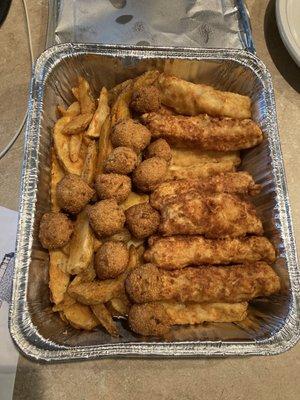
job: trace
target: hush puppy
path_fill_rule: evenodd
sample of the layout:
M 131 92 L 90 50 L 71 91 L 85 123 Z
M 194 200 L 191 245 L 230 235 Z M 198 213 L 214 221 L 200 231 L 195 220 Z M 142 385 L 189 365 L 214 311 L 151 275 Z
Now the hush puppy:
M 132 149 L 137 153 L 139 153 L 145 149 L 149 145 L 151 138 L 151 134 L 149 130 L 143 125 L 138 122 L 131 119 L 128 119 L 117 124 L 114 128 L 111 134 L 111 140 L 113 147 L 123 146 L 128 147 Z
M 149 203 L 141 203 L 143 204 L 138 204 L 131 207 L 125 211 L 126 219 L 126 223 L 130 232 L 138 239 L 143 239 L 150 236 L 155 233 L 159 225 L 160 221 L 160 216 L 159 212 L 154 209 Z
M 131 191 L 131 180 L 128 176 L 124 175 L 116 174 L 110 173 L 112 174 L 101 174 L 96 177 L 95 184 L 95 188 L 98 195 L 100 199 L 107 199 L 111 198 L 116 199 L 117 203 L 121 203 L 126 200 L 129 195 Z
M 132 178 L 133 178 L 133 182 L 138 189 L 145 192 L 148 192 L 154 189 L 156 185 L 162 182 L 167 172 L 168 165 L 165 159 L 158 157 L 154 157 L 147 159 L 140 163 L 138 167 L 134 170 Z
M 73 174 L 67 174 L 57 185 L 57 200 L 60 207 L 67 212 L 74 214 L 76 214 L 83 210 L 83 209 L 89 202 L 95 193 L 95 192 L 80 176 Z
M 148 146 L 145 152 L 145 157 L 146 159 L 154 157 L 159 157 L 164 159 L 169 163 L 171 160 L 172 156 L 171 149 L 169 145 L 166 140 L 162 139 L 157 139 Z
M 121 242 L 110 241 L 106 242 L 100 247 L 95 256 L 95 268 L 98 279 L 107 279 L 114 278 L 124 272 L 128 264 L 129 258 L 129 252 L 126 245 Z
M 89 206 L 87 211 L 90 224 L 93 229 L 97 235 L 102 236 L 108 236 L 113 235 L 121 231 L 124 226 L 125 220 L 125 216 L 124 212 L 118 205 L 115 199 L 107 199 L 99 202 L 91 206 Z
M 160 107 L 161 103 L 161 96 L 160 92 L 158 88 L 154 86 L 150 86 L 146 87 L 142 87 L 134 91 L 131 106 L 136 112 L 141 114 L 145 113 L 158 111 Z
M 138 159 L 137 155 L 131 148 L 127 147 L 116 147 L 110 154 L 107 159 L 105 163 L 105 172 L 109 173 L 113 173 L 126 175 L 132 172 L 138 163 Z
M 56 213 L 50 212 L 44 214 L 42 218 L 40 223 L 39 234 L 39 239 L 43 247 L 50 250 L 60 248 L 66 245 L 70 238 L 73 232 L 73 224 L 64 213 Z

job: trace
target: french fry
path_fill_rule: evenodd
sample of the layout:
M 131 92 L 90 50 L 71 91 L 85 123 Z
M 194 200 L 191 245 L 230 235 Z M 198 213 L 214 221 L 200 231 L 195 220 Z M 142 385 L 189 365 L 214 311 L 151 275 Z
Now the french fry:
M 89 84 L 83 77 L 79 77 L 78 82 L 79 82 L 78 91 L 78 100 L 80 104 L 81 112 L 83 114 L 94 114 L 94 113 L 96 109 L 96 105 L 93 97 L 91 93 L 90 85 Z
M 70 138 L 69 144 L 69 148 L 70 158 L 72 162 L 77 162 L 80 156 L 80 149 L 82 141 L 83 133 L 80 133 L 76 135 L 72 135 Z
M 80 105 L 78 101 L 75 102 L 73 102 L 66 110 L 64 107 L 60 106 L 56 107 L 58 108 L 58 110 L 62 116 L 67 116 L 74 117 L 80 114 Z
M 99 323 L 97 319 L 94 314 L 89 307 L 79 303 L 76 303 L 68 307 L 63 310 L 63 315 L 69 323 L 72 326 L 77 329 L 91 330 L 95 328 Z
M 92 311 L 102 326 L 106 329 L 109 334 L 115 337 L 119 337 L 119 333 L 117 325 L 113 320 L 111 315 L 104 304 L 99 304 L 95 305 L 92 305 L 91 308 Z
M 98 106 L 94 114 L 86 133 L 86 136 L 92 138 L 98 138 L 100 135 L 101 129 L 103 124 L 110 113 L 110 108 L 108 104 L 108 93 L 107 88 L 103 87 L 100 93 L 99 101 L 98 102 Z
M 56 187 L 57 185 L 64 176 L 64 173 L 58 161 L 56 156 L 55 151 L 52 151 L 51 175 L 50 191 L 51 205 L 51 211 L 55 212 L 59 212 L 60 208 L 57 201 L 56 192 Z
M 70 137 L 62 133 L 62 129 L 67 123 L 71 121 L 72 117 L 66 116 L 59 119 L 55 124 L 53 133 L 54 147 L 58 161 L 65 171 L 68 173 L 80 175 L 83 165 L 83 161 L 80 157 L 76 162 L 72 162 L 70 158 L 69 145 Z
M 116 100 L 119 95 L 127 86 L 132 84 L 133 83 L 133 79 L 129 79 L 127 80 L 122 82 L 111 89 L 109 90 L 108 95 L 109 105 L 112 105 Z
M 71 274 L 78 274 L 84 271 L 88 268 L 91 263 L 93 255 L 93 251 L 94 239 L 92 231 L 90 227 L 87 215 L 86 210 L 83 210 L 77 217 L 74 227 L 74 232 L 71 238 L 70 245 L 70 254 L 67 266 L 66 271 Z
M 146 194 L 139 194 L 135 192 L 131 192 L 125 201 L 122 203 L 120 205 L 123 210 L 125 210 L 131 207 L 131 206 L 147 202 L 149 201 L 149 196 Z
M 106 237 L 108 238 L 103 238 L 104 240 L 102 241 L 111 241 L 126 242 L 126 243 L 132 239 L 131 235 L 128 229 L 127 228 L 123 228 L 121 231 L 113 235 Z
M 84 131 L 88 126 L 93 116 L 93 114 L 89 113 L 83 113 L 85 114 L 80 114 L 71 118 L 71 120 L 63 126 L 62 131 L 63 134 L 68 135 L 76 135 Z
M 61 312 L 65 309 L 71 306 L 76 303 L 76 300 L 74 299 L 66 292 L 64 295 L 63 300 L 59 303 L 53 306 L 52 311 L 55 312 Z M 68 321 L 64 319 L 63 319 L 66 323 Z
M 77 101 L 78 99 L 79 101 L 79 87 L 73 87 L 71 90 L 73 94 Z
M 94 252 L 98 252 L 96 251 L 101 247 L 103 242 L 97 238 L 95 236 L 94 238 L 94 242 L 93 249 L 94 247 Z
M 96 277 L 96 273 L 94 267 L 93 262 L 91 262 L 87 269 L 80 273 L 76 275 L 70 285 L 74 285 L 85 282 L 92 282 Z
M 109 304 L 112 310 L 112 315 L 115 316 L 127 316 L 129 312 L 131 304 L 127 296 L 125 296 L 121 298 L 115 298 L 111 300 L 110 300 Z
M 93 184 L 95 176 L 97 164 L 97 146 L 95 141 L 91 140 L 88 146 L 82 171 L 81 177 L 89 184 Z
M 104 163 L 112 148 L 110 140 L 111 125 L 110 116 L 108 116 L 103 124 L 101 131 L 101 133 L 99 138 L 98 149 L 98 161 L 97 159 L 98 173 L 100 174 L 104 172 Z
M 129 105 L 130 104 L 133 91 L 133 87 L 132 82 L 129 82 L 129 83 L 123 90 L 119 95 L 116 100 L 112 107 L 111 114 L 111 126 L 114 127 L 115 125 L 123 120 L 130 118 L 131 116 Z
M 62 262 L 66 262 L 65 257 L 61 252 L 57 251 L 49 251 L 50 260 L 49 265 L 49 286 L 51 295 L 51 299 L 53 303 L 58 304 L 63 301 L 70 279 L 69 275 L 62 270 L 60 266 Z

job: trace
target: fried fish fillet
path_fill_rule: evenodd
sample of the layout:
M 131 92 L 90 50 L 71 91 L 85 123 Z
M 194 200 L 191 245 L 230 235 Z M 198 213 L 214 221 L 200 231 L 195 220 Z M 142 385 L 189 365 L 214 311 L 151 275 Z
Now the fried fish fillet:
M 154 303 L 136 304 L 131 307 L 129 314 L 129 324 L 132 330 L 137 333 L 146 336 L 152 335 L 157 336 L 163 335 L 169 331 L 172 325 L 191 325 L 200 324 L 204 322 L 237 322 L 246 319 L 248 303 L 230 303 L 194 304 L 186 304 L 174 302 L 152 302 Z
M 233 193 L 249 195 L 255 195 L 259 193 L 260 185 L 256 185 L 252 177 L 248 172 L 243 171 L 241 172 L 224 173 L 212 176 L 208 179 L 203 178 L 193 179 L 186 179 L 167 181 L 162 183 L 154 190 L 150 196 L 150 202 L 153 207 L 161 210 L 164 205 L 173 201 L 173 200 L 191 192 L 200 193 Z
M 250 98 L 236 93 L 221 91 L 217 90 L 210 86 L 202 84 L 197 84 L 189 82 L 171 75 L 161 74 L 158 79 L 158 85 L 161 91 L 163 104 L 176 110 L 179 114 L 192 115 L 197 115 L 202 113 L 206 113 L 215 116 L 223 116 L 235 118 L 251 118 L 251 102 Z
M 235 172 L 235 167 L 234 163 L 230 160 L 225 160 L 220 162 L 202 163 L 195 165 L 186 166 L 186 167 L 174 165 L 170 165 L 165 176 L 165 180 L 172 180 L 194 178 L 206 178 L 218 174 L 225 172 Z
M 203 151 L 196 148 L 190 148 L 182 147 L 178 148 L 174 146 L 171 150 L 172 156 L 171 165 L 177 166 L 184 167 L 194 166 L 200 164 L 216 163 L 220 163 L 230 161 L 233 166 L 238 166 L 241 162 L 240 156 L 238 151 L 230 152 Z
M 280 283 L 279 278 L 273 269 L 266 262 L 257 262 L 250 264 L 244 264 L 233 266 L 209 266 L 198 268 L 192 268 L 190 267 L 179 270 L 168 271 L 160 269 L 152 264 L 147 264 L 132 271 L 129 275 L 126 281 L 126 290 L 130 298 L 136 303 L 144 303 L 165 300 L 172 300 L 185 303 L 188 302 L 195 302 L 199 303 L 208 302 L 215 302 L 236 303 L 250 300 L 256 297 L 263 296 L 268 296 L 280 290 Z
M 263 232 L 262 224 L 256 213 L 254 206 L 250 203 L 241 199 L 236 195 L 224 193 L 201 195 L 190 193 L 175 201 L 164 206 L 161 211 L 161 222 L 159 228 L 160 233 L 164 236 L 169 236 L 183 234 L 191 235 L 196 234 L 201 234 L 208 238 L 216 238 L 237 237 L 252 234 L 261 235 Z
M 183 145 L 191 147 L 196 147 L 202 150 L 225 151 L 232 151 L 250 148 L 262 142 L 263 138 L 262 132 L 258 125 L 253 121 L 249 119 L 245 119 L 241 120 L 228 118 L 214 118 L 207 115 L 201 115 L 193 117 L 183 116 L 162 115 L 158 113 L 153 112 L 142 116 L 142 120 L 151 132 L 152 139 L 162 138 L 168 141 L 169 144 L 176 145 Z
M 144 252 L 144 258 L 146 261 L 154 264 L 161 268 L 170 270 L 183 268 L 187 266 L 195 265 L 214 264 L 225 264 L 254 262 L 262 260 L 271 263 L 275 261 L 275 251 L 273 246 L 266 237 L 250 237 L 234 239 L 220 239 L 214 240 L 206 239 L 201 236 L 175 236 L 173 237 L 154 237 L 149 239 L 150 248 Z

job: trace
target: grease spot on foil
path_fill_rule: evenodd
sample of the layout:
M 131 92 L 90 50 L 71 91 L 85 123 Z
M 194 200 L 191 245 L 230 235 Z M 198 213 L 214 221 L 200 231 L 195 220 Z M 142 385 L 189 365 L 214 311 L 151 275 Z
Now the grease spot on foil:
M 127 2 L 126 0 L 109 0 L 113 7 L 118 8 L 116 9 L 121 9 L 125 7 Z
M 133 16 L 131 15 L 123 15 L 116 18 L 115 22 L 119 23 L 120 24 L 126 24 L 132 20 Z

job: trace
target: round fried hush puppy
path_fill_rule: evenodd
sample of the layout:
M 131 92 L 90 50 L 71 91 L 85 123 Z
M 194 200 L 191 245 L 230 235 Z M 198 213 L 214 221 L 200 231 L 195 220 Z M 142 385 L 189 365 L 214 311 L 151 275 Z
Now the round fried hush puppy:
M 106 236 L 113 235 L 121 231 L 124 226 L 125 220 L 125 215 L 122 209 L 117 204 L 116 200 L 112 199 L 106 199 L 108 200 L 103 200 L 93 205 L 88 207 L 87 211 L 90 224 L 93 229 L 97 235 L 102 236 Z
M 134 304 L 130 309 L 128 317 L 129 325 L 132 330 L 136 333 L 145 336 L 161 336 L 169 332 L 171 325 L 171 320 L 163 305 L 159 303 L 148 303 L 144 304 Z
M 135 152 L 131 148 L 127 147 L 116 147 L 110 154 L 107 159 L 105 163 L 105 172 L 110 173 L 114 173 L 126 175 L 132 172 L 138 163 L 138 158 Z
M 146 303 L 150 301 L 149 298 L 149 288 L 151 288 L 151 298 L 158 298 L 161 288 L 162 284 L 161 280 L 161 276 L 157 267 L 150 263 L 148 263 L 132 270 L 129 274 L 125 282 L 125 286 L 126 292 L 130 298 L 134 303 Z
M 138 122 L 131 119 L 125 120 L 127 121 L 122 121 L 115 126 L 111 134 L 111 140 L 113 147 L 123 146 L 128 147 L 132 149 L 137 153 L 139 153 L 145 149 L 149 145 L 151 138 L 151 134 L 149 130 L 143 125 Z
M 154 86 L 150 86 L 146 87 L 142 87 L 134 91 L 131 106 L 136 112 L 141 114 L 151 112 L 157 111 L 160 107 L 161 103 L 161 96 L 160 92 L 158 88 Z
M 126 200 L 129 195 L 131 191 L 131 180 L 128 176 L 117 174 L 101 174 L 96 177 L 95 184 L 95 188 L 98 195 L 100 199 L 107 199 L 111 198 L 116 199 L 117 203 L 121 203 Z
M 171 160 L 172 156 L 171 149 L 169 145 L 166 140 L 162 139 L 157 139 L 148 146 L 145 152 L 145 157 L 146 159 L 154 157 L 159 157 L 164 159 L 169 163 Z
M 64 213 L 54 213 L 52 212 L 44 214 L 41 220 L 39 231 L 39 239 L 43 247 L 50 250 L 60 248 L 66 245 L 70 238 L 73 232 L 73 224 Z
M 142 191 L 148 192 L 154 189 L 156 185 L 162 182 L 166 174 L 168 165 L 165 159 L 158 157 L 153 157 L 148 159 L 147 159 L 140 163 L 133 173 L 133 181 L 137 188 Z
M 105 279 L 114 278 L 124 272 L 128 264 L 129 258 L 129 252 L 126 245 L 122 242 L 108 241 L 101 246 L 97 252 L 95 258 L 95 267 L 96 273 L 99 279 Z
M 130 231 L 135 237 L 139 239 L 143 239 L 152 235 L 157 229 L 159 225 L 160 220 L 160 216 L 159 212 L 154 209 L 149 203 L 144 203 L 135 205 L 129 208 L 125 211 L 126 219 L 126 223 Z
M 60 207 L 67 212 L 74 214 L 76 214 L 83 210 L 83 209 L 88 203 L 92 198 L 95 192 L 80 176 L 73 174 L 67 174 L 57 185 L 57 200 Z

